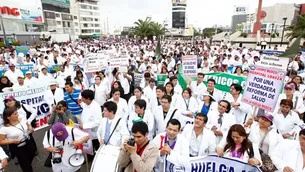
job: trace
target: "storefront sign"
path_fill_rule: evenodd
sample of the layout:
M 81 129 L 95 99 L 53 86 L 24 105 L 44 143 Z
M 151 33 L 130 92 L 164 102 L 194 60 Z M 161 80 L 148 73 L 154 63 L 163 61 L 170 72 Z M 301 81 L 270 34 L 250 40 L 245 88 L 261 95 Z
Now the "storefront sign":
M 18 8 L 11 8 L 6 6 L 2 6 L 1 8 L 0 6 L 0 10 L 2 14 L 12 15 L 15 16 L 19 16 L 20 14 Z

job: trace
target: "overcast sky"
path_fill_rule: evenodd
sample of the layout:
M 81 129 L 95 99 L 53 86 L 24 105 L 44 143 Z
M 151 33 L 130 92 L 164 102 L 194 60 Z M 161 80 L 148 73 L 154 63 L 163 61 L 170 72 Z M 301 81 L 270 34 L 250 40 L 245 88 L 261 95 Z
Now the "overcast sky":
M 120 28 L 126 26 L 132 26 L 135 21 L 140 18 L 144 19 L 148 16 L 152 16 L 152 20 L 162 23 L 166 19 L 171 23 L 171 0 L 101 0 L 100 4 L 101 8 L 101 15 L 103 30 L 104 30 L 104 20 L 106 26 L 107 16 L 108 16 L 109 29 L 111 32 L 116 28 Z M 210 27 L 214 25 L 230 25 L 231 21 L 231 17 L 233 14 L 234 6 L 245 6 L 249 8 L 250 12 L 254 12 L 257 7 L 258 0 L 187 0 L 187 16 L 188 24 L 193 24 L 197 28 L 201 28 Z M 277 3 L 305 3 L 305 0 L 264 0 L 263 6 L 270 6 Z

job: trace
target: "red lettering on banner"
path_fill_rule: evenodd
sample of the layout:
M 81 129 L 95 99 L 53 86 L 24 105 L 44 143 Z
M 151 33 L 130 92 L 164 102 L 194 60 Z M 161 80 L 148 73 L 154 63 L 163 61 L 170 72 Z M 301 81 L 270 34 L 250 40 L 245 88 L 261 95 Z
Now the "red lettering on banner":
M 48 114 L 48 115 L 44 117 L 37 120 L 36 121 L 36 128 L 38 128 L 42 127 L 46 125 L 48 125 L 48 119 L 50 118 L 51 114 Z
M 20 14 L 18 10 L 18 8 L 10 8 L 6 6 L 2 6 L 4 7 L 0 7 L 0 10 L 2 14 L 12 15 L 15 16 L 19 16 Z

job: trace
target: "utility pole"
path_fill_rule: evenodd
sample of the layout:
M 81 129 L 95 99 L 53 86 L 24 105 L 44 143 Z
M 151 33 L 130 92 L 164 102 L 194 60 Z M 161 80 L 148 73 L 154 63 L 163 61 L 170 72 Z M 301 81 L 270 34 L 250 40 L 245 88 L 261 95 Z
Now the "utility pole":
M 280 46 L 282 47 L 284 35 L 285 29 L 287 18 L 286 16 L 284 19 L 283 17 L 284 23 L 282 33 L 281 39 L 281 43 Z

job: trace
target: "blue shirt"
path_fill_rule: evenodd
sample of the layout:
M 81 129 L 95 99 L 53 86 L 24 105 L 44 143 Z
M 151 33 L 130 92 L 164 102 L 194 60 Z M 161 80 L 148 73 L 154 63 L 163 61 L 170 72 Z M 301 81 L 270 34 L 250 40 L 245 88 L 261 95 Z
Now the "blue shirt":
M 209 111 L 210 107 L 211 106 L 206 106 L 205 103 L 202 107 L 201 112 L 202 114 L 207 115 Z
M 68 108 L 74 116 L 75 115 L 80 115 L 82 112 L 82 110 L 76 102 L 78 102 L 78 99 L 81 92 L 81 90 L 75 89 L 74 88 L 74 92 L 71 94 L 68 92 L 67 91 L 64 95 L 64 99 L 67 103 L 68 104 Z M 74 99 L 73 101 L 71 98 L 71 97 Z

